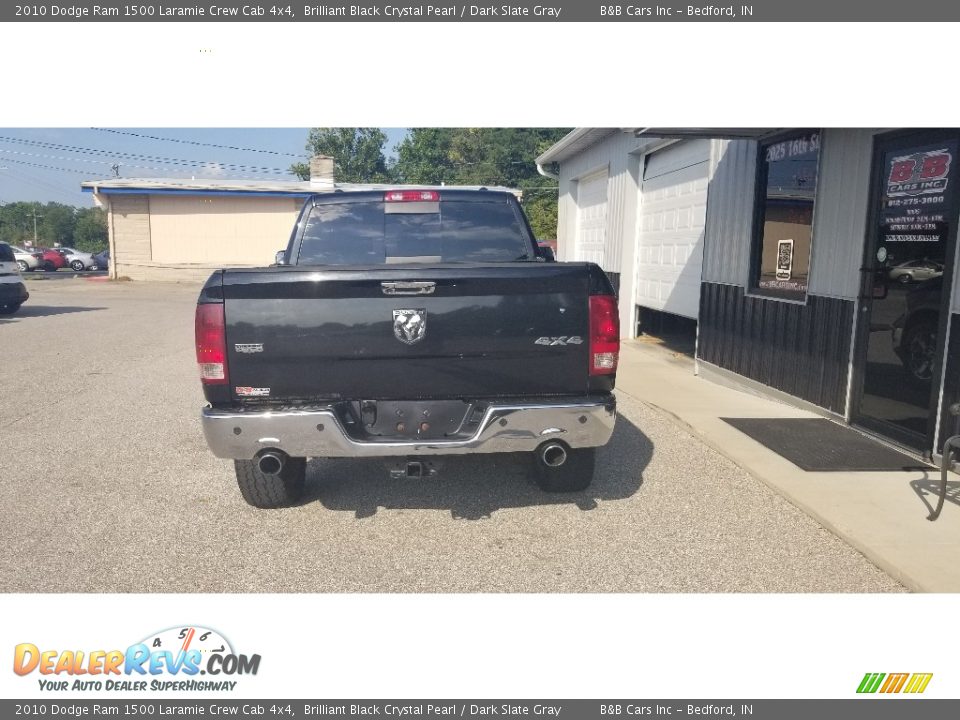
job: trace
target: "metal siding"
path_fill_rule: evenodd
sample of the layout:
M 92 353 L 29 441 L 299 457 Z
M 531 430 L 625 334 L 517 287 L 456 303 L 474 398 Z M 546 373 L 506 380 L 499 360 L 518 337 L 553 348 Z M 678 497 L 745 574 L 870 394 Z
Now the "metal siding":
M 840 414 L 845 412 L 848 361 L 854 303 L 843 299 L 810 295 L 806 304 L 783 302 L 746 295 L 742 287 L 729 284 L 704 282 L 702 286 L 699 323 L 698 358 Z
M 640 139 L 626 133 L 616 132 L 560 164 L 560 184 L 558 230 L 558 258 L 562 260 L 572 260 L 575 235 L 577 231 L 576 186 L 578 179 L 603 168 L 607 168 L 608 174 L 606 229 L 603 269 L 611 272 L 632 274 L 633 268 L 622 268 L 624 244 L 633 244 L 635 237 L 636 197 L 637 179 L 631 176 L 630 165 L 636 151 L 657 141 L 648 138 Z
M 810 275 L 808 291 L 815 295 L 855 299 L 859 289 L 859 268 L 862 261 L 868 209 L 874 129 L 829 129 L 823 131 L 817 184 Z
M 747 140 L 717 141 L 714 145 L 717 161 L 708 189 L 702 278 L 704 282 L 745 285 L 749 271 L 750 251 L 753 217 L 753 198 L 755 183 L 757 148 L 756 142 Z

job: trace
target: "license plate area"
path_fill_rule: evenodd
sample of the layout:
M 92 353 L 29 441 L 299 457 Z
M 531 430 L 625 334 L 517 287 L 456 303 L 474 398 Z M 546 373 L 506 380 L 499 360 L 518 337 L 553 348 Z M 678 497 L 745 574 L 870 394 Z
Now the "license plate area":
M 485 410 L 476 403 L 458 400 L 448 401 L 417 401 L 366 400 L 349 403 L 349 412 L 351 416 L 345 426 L 349 434 L 359 441 L 373 442 L 384 441 L 404 441 L 457 439 L 473 435 Z

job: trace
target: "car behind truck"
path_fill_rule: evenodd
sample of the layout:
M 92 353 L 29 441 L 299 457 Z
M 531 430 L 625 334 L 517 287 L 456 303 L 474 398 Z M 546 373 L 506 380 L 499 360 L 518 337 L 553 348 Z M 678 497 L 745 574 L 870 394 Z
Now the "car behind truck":
M 215 271 L 201 291 L 196 313 L 196 352 L 207 406 L 202 410 L 202 426 L 208 445 L 217 457 L 233 459 L 239 488 L 246 502 L 261 508 L 294 504 L 303 491 L 307 457 L 393 458 L 395 475 L 417 479 L 434 456 L 474 453 L 524 453 L 533 459 L 540 488 L 557 492 L 584 490 L 593 479 L 596 449 L 609 442 L 615 423 L 614 385 L 619 353 L 619 327 L 616 299 L 608 278 L 595 263 L 547 263 L 514 196 L 501 191 L 420 188 L 326 193 L 306 200 L 288 243 L 274 267 Z

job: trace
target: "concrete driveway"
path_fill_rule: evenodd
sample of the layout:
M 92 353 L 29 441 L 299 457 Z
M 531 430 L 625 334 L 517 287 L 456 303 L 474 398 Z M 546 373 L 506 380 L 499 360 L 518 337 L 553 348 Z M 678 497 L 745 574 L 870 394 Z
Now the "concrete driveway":
M 0 504 L 5 509 L 0 531 L 0 591 L 13 592 L 408 592 L 656 592 L 902 591 L 902 587 L 829 532 L 659 412 L 623 394 L 616 436 L 601 456 L 598 479 L 589 492 L 569 496 L 543 495 L 529 479 L 525 462 L 509 456 L 451 459 L 437 477 L 418 482 L 392 481 L 379 461 L 313 460 L 308 467 L 307 497 L 299 507 L 276 511 L 255 510 L 242 503 L 229 462 L 216 459 L 206 450 L 197 416 L 202 400 L 193 352 L 193 314 L 197 285 L 92 282 L 77 280 L 30 284 L 31 298 L 18 315 L 0 321 L 0 359 L 5 372 L 0 388 Z

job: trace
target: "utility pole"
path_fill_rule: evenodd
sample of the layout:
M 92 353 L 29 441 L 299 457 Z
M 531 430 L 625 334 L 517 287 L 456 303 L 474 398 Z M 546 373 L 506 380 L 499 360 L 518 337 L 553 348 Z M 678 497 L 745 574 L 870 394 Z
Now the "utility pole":
M 42 215 L 38 215 L 35 208 L 32 210 L 33 226 L 33 243 L 35 248 L 38 242 L 37 223 L 37 219 L 43 217 Z

